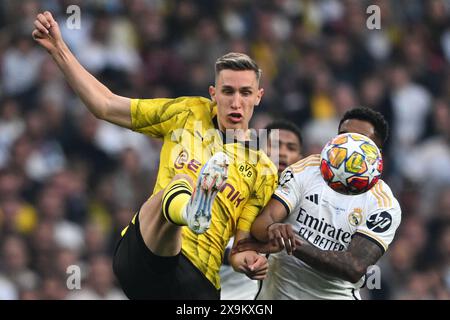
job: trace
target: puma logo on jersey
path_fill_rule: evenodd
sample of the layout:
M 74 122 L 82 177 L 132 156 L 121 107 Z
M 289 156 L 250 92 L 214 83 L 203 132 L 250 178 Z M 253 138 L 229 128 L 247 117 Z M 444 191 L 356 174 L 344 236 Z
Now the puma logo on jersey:
M 182 169 L 187 165 L 187 169 L 195 173 L 197 173 L 201 168 L 203 164 L 197 160 L 193 159 L 190 160 L 186 151 L 182 151 L 177 158 L 174 163 L 174 167 L 177 169 Z M 225 194 L 226 198 L 229 199 L 236 208 L 243 202 L 246 198 L 242 195 L 240 191 L 235 188 L 234 186 L 229 183 L 225 183 L 221 189 L 220 192 Z M 239 169 L 240 173 L 246 172 L 245 177 L 252 177 L 253 173 L 253 169 L 248 164 L 248 169 L 245 164 L 240 166 L 243 166 L 242 171 Z
M 306 196 L 305 198 L 309 200 L 310 201 L 311 201 L 317 205 L 318 205 L 318 194 L 314 194 L 312 195 Z
M 225 194 L 225 190 L 226 190 L 228 186 L 229 189 L 228 194 L 227 192 L 226 197 L 235 205 L 236 209 L 244 199 L 245 201 L 245 199 L 240 192 L 241 191 L 236 190 L 231 184 L 227 183 L 225 183 L 225 185 L 221 188 L 220 192 Z

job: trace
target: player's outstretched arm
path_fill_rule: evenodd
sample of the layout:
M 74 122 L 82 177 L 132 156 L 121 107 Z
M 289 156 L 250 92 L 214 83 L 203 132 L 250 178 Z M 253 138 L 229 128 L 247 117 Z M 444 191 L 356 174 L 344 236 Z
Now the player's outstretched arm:
M 346 251 L 328 251 L 319 249 L 297 236 L 295 236 L 295 246 L 291 251 L 295 257 L 302 260 L 315 269 L 326 274 L 333 276 L 355 283 L 366 273 L 367 268 L 377 262 L 383 253 L 379 246 L 367 239 L 357 234 L 355 235 Z M 276 231 L 276 230 L 286 226 L 280 223 L 275 223 L 269 227 L 271 233 L 278 234 L 283 238 L 283 244 L 279 245 L 279 239 L 265 243 L 256 241 L 251 239 L 245 239 L 239 242 L 233 249 L 232 253 L 248 250 L 255 250 L 268 253 L 277 252 L 281 250 L 285 247 L 289 254 L 290 249 L 287 245 L 292 243 L 292 235 L 288 233 L 282 236 L 282 230 Z
M 367 239 L 357 234 L 355 234 L 346 251 L 329 251 L 321 250 L 308 243 L 304 240 L 297 237 L 297 249 L 293 252 L 295 256 L 317 270 L 329 275 L 335 276 L 348 281 L 355 283 L 360 280 L 362 276 L 366 273 L 368 267 L 376 263 L 383 254 L 379 246 Z
M 131 129 L 130 99 L 113 94 L 108 88 L 101 83 L 84 68 L 78 61 L 66 45 L 63 39 L 58 25 L 50 12 L 46 12 L 38 14 L 34 23 L 35 28 L 32 33 L 33 38 L 36 42 L 47 50 L 63 73 L 67 81 L 83 102 L 96 117 L 116 124 Z

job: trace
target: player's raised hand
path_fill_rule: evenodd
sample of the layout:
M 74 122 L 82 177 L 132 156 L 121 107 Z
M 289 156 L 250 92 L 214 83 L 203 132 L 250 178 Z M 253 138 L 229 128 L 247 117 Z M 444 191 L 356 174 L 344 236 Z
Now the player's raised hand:
M 42 46 L 48 51 L 51 52 L 56 49 L 58 45 L 63 43 L 63 41 L 59 27 L 56 21 L 48 10 L 43 13 L 39 13 L 36 18 L 34 22 L 35 29 L 33 30 L 32 35 L 33 39 Z

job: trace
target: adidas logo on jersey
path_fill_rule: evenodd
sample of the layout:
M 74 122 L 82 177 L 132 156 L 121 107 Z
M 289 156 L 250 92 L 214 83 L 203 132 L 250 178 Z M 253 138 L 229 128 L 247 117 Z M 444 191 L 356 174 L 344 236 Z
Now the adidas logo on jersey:
M 314 194 L 312 195 L 306 196 L 305 198 L 313 202 L 317 205 L 318 203 L 318 194 Z

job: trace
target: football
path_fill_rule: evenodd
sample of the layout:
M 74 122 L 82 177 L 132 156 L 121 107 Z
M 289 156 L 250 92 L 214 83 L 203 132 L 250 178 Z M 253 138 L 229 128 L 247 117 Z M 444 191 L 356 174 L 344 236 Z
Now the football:
M 344 133 L 333 138 L 326 144 L 321 153 L 320 164 L 320 171 L 323 178 L 330 188 L 342 194 L 351 195 L 355 195 L 363 193 L 371 189 L 378 181 L 382 173 L 383 165 L 381 153 L 375 143 L 370 139 L 363 135 L 355 133 Z

